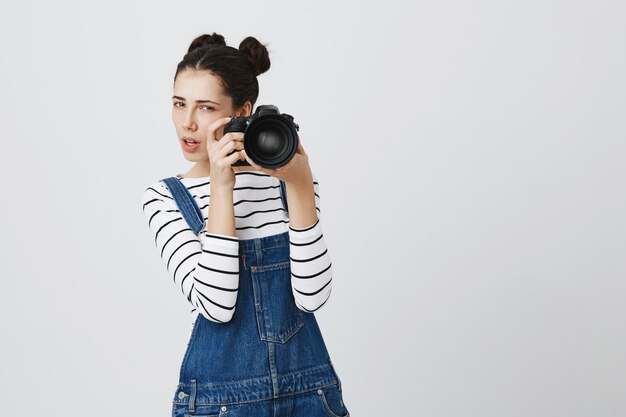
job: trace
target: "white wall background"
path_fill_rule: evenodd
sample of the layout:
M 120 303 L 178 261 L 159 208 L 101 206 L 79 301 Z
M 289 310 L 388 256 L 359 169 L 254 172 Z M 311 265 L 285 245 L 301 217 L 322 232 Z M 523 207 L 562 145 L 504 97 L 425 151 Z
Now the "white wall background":
M 371 4 L 336 2 L 160 2 L 4 2 L 0 8 L 1 116 L 0 167 L 4 186 L 0 208 L 0 369 L 0 414 L 8 416 L 168 416 L 189 329 L 189 309 L 160 263 L 141 211 L 141 194 L 154 180 L 190 169 L 177 143 L 170 115 L 173 74 L 192 38 L 202 33 L 220 32 L 233 47 L 249 34 L 269 44 L 273 68 L 259 77 L 261 92 L 257 105 L 271 103 L 296 117 L 303 143 L 320 182 L 325 237 L 332 253 L 335 275 L 332 300 L 316 314 L 344 387 L 344 399 L 353 417 L 380 416 L 622 416 L 626 414 L 626 163 L 626 7 L 621 1 L 392 1 Z

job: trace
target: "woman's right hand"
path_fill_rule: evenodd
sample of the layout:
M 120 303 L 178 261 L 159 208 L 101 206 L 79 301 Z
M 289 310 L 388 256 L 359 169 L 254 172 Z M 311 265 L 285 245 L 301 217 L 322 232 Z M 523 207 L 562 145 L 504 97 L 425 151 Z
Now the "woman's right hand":
M 243 150 L 243 132 L 229 132 L 224 135 L 218 140 L 216 138 L 218 131 L 224 132 L 221 128 L 231 120 L 231 117 L 225 117 L 216 120 L 208 126 L 207 133 L 207 148 L 210 164 L 210 173 L 211 187 L 227 188 L 230 190 L 234 189 L 235 179 L 234 171 L 231 165 L 238 160 L 245 160 L 245 156 L 239 151 Z M 228 156 L 233 150 L 237 151 Z

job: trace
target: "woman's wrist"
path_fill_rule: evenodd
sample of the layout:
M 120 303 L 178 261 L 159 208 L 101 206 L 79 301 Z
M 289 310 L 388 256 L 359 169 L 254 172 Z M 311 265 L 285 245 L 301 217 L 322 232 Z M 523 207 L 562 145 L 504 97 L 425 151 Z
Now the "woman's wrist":
M 205 230 L 210 233 L 232 236 L 236 236 L 233 200 L 233 191 L 227 187 L 211 187 L 207 223 Z
M 212 200 L 214 196 L 217 198 L 232 198 L 233 193 L 233 189 L 227 186 L 222 186 L 216 185 L 215 187 L 212 183 L 210 186 L 210 196 Z
M 289 214 L 290 226 L 294 228 L 304 228 L 312 225 L 318 220 L 316 208 L 315 195 L 315 191 L 312 177 L 308 181 L 306 177 L 297 183 L 286 183 Z

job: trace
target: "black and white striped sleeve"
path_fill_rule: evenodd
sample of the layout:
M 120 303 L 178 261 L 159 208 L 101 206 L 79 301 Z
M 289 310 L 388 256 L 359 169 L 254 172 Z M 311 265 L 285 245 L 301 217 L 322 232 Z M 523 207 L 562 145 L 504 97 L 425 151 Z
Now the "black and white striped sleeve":
M 239 237 L 209 233 L 204 230 L 197 235 L 191 230 L 181 214 L 169 191 L 162 182 L 159 181 L 146 189 L 143 196 L 143 211 L 160 257 L 174 282 L 197 312 L 213 322 L 225 323 L 231 320 L 235 310 L 239 284 Z
M 303 228 L 296 228 L 289 226 L 291 281 L 292 292 L 294 297 L 296 306 L 306 312 L 314 312 L 324 305 L 329 299 L 332 288 L 332 264 L 323 235 L 320 221 L 319 186 L 317 180 L 313 176 L 316 206 L 318 218 L 311 226 Z

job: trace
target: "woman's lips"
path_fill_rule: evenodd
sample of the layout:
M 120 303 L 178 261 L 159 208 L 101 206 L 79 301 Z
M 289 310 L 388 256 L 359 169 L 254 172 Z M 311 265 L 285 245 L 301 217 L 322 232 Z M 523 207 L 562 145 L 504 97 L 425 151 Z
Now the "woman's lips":
M 184 136 L 181 140 L 184 150 L 188 152 L 194 152 L 198 150 L 200 146 L 201 143 L 193 140 L 193 139 L 185 137 Z

